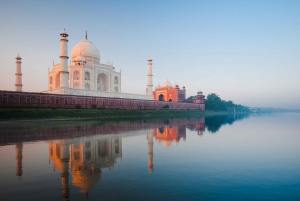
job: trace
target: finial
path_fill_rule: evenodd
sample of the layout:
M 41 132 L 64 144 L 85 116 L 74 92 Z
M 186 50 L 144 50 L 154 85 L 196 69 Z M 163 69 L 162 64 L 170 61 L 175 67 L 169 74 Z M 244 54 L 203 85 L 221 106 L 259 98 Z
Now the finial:
M 86 32 L 86 40 L 87 38 L 87 30 Z

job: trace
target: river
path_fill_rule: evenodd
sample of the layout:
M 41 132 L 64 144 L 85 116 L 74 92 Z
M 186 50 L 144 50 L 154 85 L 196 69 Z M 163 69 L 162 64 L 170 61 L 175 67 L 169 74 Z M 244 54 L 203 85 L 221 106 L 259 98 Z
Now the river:
M 275 114 L 235 114 L 199 118 L 167 119 L 110 122 L 88 121 L 30 121 L 0 122 L 0 200 L 133 200 L 300 200 L 300 113 L 277 113 Z

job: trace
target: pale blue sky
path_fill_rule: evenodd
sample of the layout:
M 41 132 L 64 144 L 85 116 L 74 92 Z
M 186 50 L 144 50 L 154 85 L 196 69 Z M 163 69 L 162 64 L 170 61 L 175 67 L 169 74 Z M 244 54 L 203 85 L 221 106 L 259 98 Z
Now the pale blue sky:
M 206 96 L 210 93 L 216 93 L 223 99 L 249 106 L 262 106 L 300 108 L 300 1 L 261 1 L 154 1 L 47 1 L 8 1 L 0 0 L 0 90 L 14 90 L 15 57 L 19 53 L 23 59 L 22 66 L 24 91 L 42 91 L 47 89 L 47 69 L 52 66 L 52 61 L 59 62 L 59 33 L 65 28 L 69 35 L 69 54 L 75 44 L 82 40 L 87 29 L 89 40 L 100 49 L 101 62 L 113 61 L 117 70 L 122 69 L 122 92 L 145 94 L 147 80 L 147 59 L 150 55 L 153 60 L 153 77 L 154 85 L 162 84 L 168 79 L 173 85 L 175 81 L 181 86 L 186 86 L 187 96 L 194 95 L 200 88 Z

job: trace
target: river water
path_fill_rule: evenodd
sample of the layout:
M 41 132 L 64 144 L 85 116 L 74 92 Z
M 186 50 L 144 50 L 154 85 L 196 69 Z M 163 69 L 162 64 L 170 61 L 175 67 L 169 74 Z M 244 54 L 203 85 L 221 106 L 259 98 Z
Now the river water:
M 0 122 L 0 200 L 157 200 L 300 200 L 300 113 L 282 113 L 281 114 L 213 116 L 203 118 L 163 119 L 105 123 L 97 121 L 13 122 Z

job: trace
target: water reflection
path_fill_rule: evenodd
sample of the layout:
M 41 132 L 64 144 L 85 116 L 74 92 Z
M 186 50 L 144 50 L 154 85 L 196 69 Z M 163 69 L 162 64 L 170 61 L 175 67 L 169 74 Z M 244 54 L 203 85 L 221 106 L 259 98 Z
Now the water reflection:
M 80 188 L 80 192 L 84 193 L 88 196 L 89 189 L 92 189 L 95 184 L 100 181 L 101 177 L 101 168 L 113 168 L 117 158 L 122 158 L 122 141 L 120 138 L 110 139 L 95 139 L 89 138 L 83 142 L 77 142 L 77 139 L 59 140 L 49 142 L 49 157 L 53 164 L 53 168 L 60 170 L 61 174 L 62 194 L 62 198 L 67 198 L 70 196 L 69 189 L 69 169 L 71 170 L 72 184 Z
M 106 124 L 100 124 L 97 122 L 77 122 L 73 124 L 53 126 L 54 125 L 33 126 L 15 125 L 11 126 L 7 125 L 0 130 L 0 144 L 3 145 L 15 144 L 16 170 L 16 174 L 20 179 L 23 174 L 23 168 L 22 164 L 23 156 L 23 143 L 28 142 L 46 140 L 49 144 L 49 161 L 52 162 L 54 171 L 60 171 L 62 196 L 63 200 L 68 200 L 70 196 L 70 184 L 79 188 L 81 193 L 88 195 L 89 191 L 101 180 L 102 173 L 101 169 L 105 168 L 112 169 L 118 159 L 122 159 L 122 137 L 147 134 L 148 152 L 148 172 L 153 173 L 153 157 L 154 152 L 153 147 L 154 141 L 161 143 L 168 147 L 181 141 L 185 141 L 187 137 L 187 129 L 196 132 L 199 136 L 203 135 L 206 129 L 211 133 L 215 133 L 225 124 L 231 124 L 235 121 L 247 117 L 247 115 L 238 115 L 234 114 L 232 115 L 214 116 L 202 118 L 170 119 L 158 120 L 144 120 L 132 122 L 118 122 Z
M 23 173 L 22 163 L 23 155 L 23 145 L 22 143 L 18 143 L 15 145 L 16 155 L 16 175 L 17 175 L 20 180 Z

